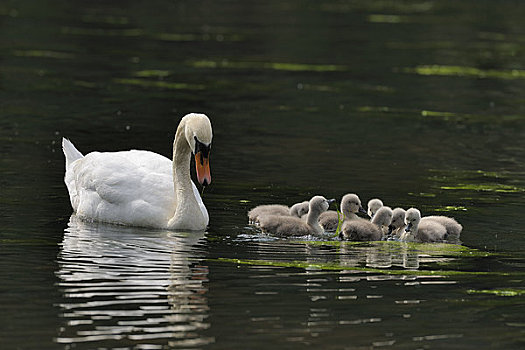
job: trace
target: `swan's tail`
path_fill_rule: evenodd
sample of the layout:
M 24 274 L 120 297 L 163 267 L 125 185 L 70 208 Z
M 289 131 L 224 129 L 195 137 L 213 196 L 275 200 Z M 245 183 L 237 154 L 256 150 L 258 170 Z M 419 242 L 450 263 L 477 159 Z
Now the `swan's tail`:
M 66 162 L 66 171 L 69 167 L 71 163 L 72 164 L 75 160 L 82 158 L 83 156 L 68 139 L 64 138 L 63 137 L 62 143 L 62 147 Z

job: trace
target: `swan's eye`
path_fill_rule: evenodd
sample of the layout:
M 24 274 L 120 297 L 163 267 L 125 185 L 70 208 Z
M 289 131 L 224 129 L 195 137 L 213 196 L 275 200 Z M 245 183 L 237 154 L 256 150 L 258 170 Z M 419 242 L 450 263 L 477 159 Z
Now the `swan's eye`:
M 198 140 L 196 136 L 194 136 L 195 144 L 195 154 L 198 154 L 200 151 L 201 155 L 205 158 L 208 158 L 210 153 L 211 145 L 206 145 Z

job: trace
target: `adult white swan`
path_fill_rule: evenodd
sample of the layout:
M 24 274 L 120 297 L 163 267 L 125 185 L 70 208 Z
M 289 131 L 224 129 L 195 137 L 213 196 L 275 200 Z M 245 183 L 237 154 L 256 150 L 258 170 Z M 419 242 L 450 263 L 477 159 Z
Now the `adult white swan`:
M 118 224 L 179 230 L 204 230 L 208 223 L 209 217 L 206 208 L 190 175 L 190 162 L 191 152 L 195 155 L 196 172 L 199 183 L 205 186 L 211 183 L 209 160 L 212 137 L 212 130 L 210 121 L 206 115 L 192 113 L 183 117 L 177 129 L 173 145 L 173 162 L 161 155 L 152 152 L 135 150 L 115 152 L 93 152 L 83 156 L 68 139 L 63 139 L 62 145 L 65 156 L 65 183 L 68 189 L 73 210 L 81 218 Z

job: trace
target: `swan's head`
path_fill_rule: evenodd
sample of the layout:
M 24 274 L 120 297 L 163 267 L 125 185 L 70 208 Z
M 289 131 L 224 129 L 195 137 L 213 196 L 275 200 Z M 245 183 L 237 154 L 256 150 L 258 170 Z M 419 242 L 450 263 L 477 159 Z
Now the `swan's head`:
M 405 232 L 411 232 L 411 231 L 415 225 L 417 227 L 421 219 L 421 214 L 419 210 L 415 208 L 411 208 L 406 211 L 405 219 L 406 229 L 405 227 Z
M 319 214 L 328 210 L 330 204 L 336 201 L 334 200 L 336 199 L 331 199 L 327 200 L 325 197 L 321 196 L 313 196 L 309 202 L 309 212 L 315 213 L 319 213 Z
M 387 206 L 382 206 L 384 207 L 379 208 L 375 214 L 373 219 L 373 223 L 374 223 L 380 227 L 385 226 L 389 226 L 391 223 L 393 215 L 393 212 L 391 208 Z
M 291 216 L 295 216 L 300 218 L 304 215 L 308 213 L 309 209 L 309 203 L 308 201 L 304 201 L 304 202 L 297 203 L 293 205 L 290 209 L 290 214 Z
M 191 113 L 182 118 L 185 122 L 185 137 L 195 157 L 196 170 L 198 182 L 205 187 L 211 183 L 211 176 L 209 162 L 212 138 L 212 130 L 211 123 L 208 117 L 203 114 Z
M 405 217 L 406 213 L 404 209 L 400 208 L 394 208 L 392 212 L 392 218 L 391 223 L 389 227 L 389 234 L 394 230 L 395 230 L 404 226 L 405 224 Z
M 366 213 L 362 206 L 360 198 L 355 194 L 347 194 L 345 195 L 344 195 L 341 201 L 341 209 L 344 215 L 348 216 L 353 213 L 357 213 L 359 212 Z
M 367 213 L 370 218 L 374 218 L 373 217 L 378 210 L 380 208 L 383 206 L 383 202 L 379 199 L 378 198 L 374 198 L 374 199 L 369 200 L 367 205 L 368 209 Z

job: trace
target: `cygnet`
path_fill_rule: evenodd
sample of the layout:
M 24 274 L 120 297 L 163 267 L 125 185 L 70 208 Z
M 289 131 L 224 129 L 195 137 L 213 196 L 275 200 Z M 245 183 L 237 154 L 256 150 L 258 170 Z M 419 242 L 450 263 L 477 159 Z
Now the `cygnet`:
M 261 228 L 263 232 L 280 236 L 294 236 L 317 235 L 323 234 L 324 230 L 318 222 L 320 214 L 328 209 L 330 204 L 336 200 L 332 199 L 328 200 L 322 196 L 314 196 L 309 202 L 309 210 L 306 222 L 297 217 L 272 215 L 264 215 L 259 218 L 260 229 Z
M 393 214 L 391 224 L 389 225 L 389 229 L 388 234 L 392 237 L 396 238 L 400 238 L 401 234 L 404 232 L 405 226 L 405 219 L 406 211 L 402 208 L 397 207 L 393 209 Z
M 340 234 L 340 238 L 342 239 L 354 241 L 377 241 L 383 239 L 383 227 L 387 227 L 390 225 L 392 218 L 392 209 L 387 206 L 382 206 L 375 214 L 371 221 L 361 219 L 348 221 L 343 224 L 342 232 Z
M 308 207 L 308 202 L 295 203 L 291 208 L 285 205 L 275 204 L 264 205 L 260 205 L 251 209 L 248 213 L 249 223 L 258 223 L 261 216 L 265 215 L 269 215 L 290 216 L 300 217 L 299 211 L 302 207 L 303 203 L 306 203 L 305 206 Z M 301 211 L 303 215 L 305 213 Z
M 419 210 L 415 208 L 411 208 L 406 211 L 405 221 L 406 225 L 405 230 L 400 239 L 404 241 L 415 242 L 439 242 L 444 240 L 447 233 L 446 227 L 436 221 L 428 220 L 425 221 L 421 220 L 421 214 Z
M 290 207 L 290 215 L 295 217 L 299 217 L 300 218 L 307 214 L 309 210 L 309 202 L 307 201 L 302 201 L 304 202 L 297 203 Z
M 361 204 L 359 197 L 355 194 L 347 194 L 342 197 L 341 203 L 341 211 L 344 216 L 343 221 L 359 219 L 356 213 L 360 212 L 366 213 Z M 338 212 L 332 210 L 324 212 L 320 215 L 319 221 L 320 225 L 324 228 L 325 231 L 336 231 L 339 223 L 338 218 Z
M 444 216 L 426 216 L 421 219 L 421 223 L 428 221 L 434 221 L 439 223 L 445 227 L 447 232 L 447 236 L 446 238 L 452 237 L 457 238 L 459 238 L 461 232 L 463 227 L 453 218 L 448 217 Z
M 370 218 L 374 218 L 373 217 L 377 211 L 377 210 L 383 206 L 383 203 L 380 199 L 376 198 L 375 198 L 368 201 L 367 208 L 368 208 L 367 213 Z

